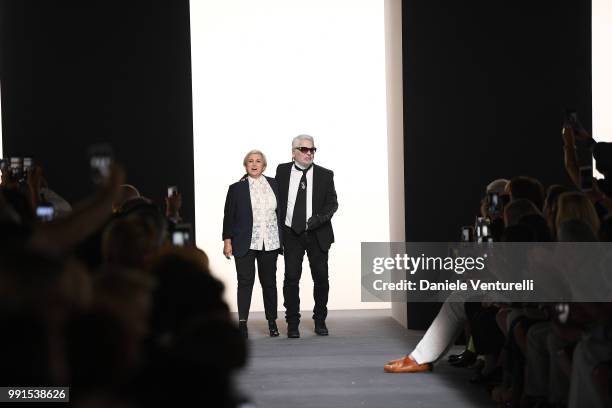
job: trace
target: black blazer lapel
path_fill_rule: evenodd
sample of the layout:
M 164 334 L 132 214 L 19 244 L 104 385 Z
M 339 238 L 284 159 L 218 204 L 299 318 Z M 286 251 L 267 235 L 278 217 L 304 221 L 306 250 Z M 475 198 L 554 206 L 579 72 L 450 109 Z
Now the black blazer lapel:
M 281 225 L 285 225 L 285 221 L 287 208 L 288 194 L 289 184 L 290 180 L 291 168 L 293 166 L 293 162 L 280 164 L 277 168 L 275 177 L 277 184 L 279 193 L 278 197 L 279 215 L 279 222 Z
M 312 206 L 312 215 L 315 215 L 320 208 L 322 204 L 321 205 L 322 196 L 321 198 L 322 191 L 321 187 L 322 179 L 322 175 L 319 168 L 313 162 L 313 173 Z
M 246 216 L 247 212 L 250 216 L 250 223 L 252 228 L 253 217 L 252 219 L 252 208 L 250 195 L 249 182 L 248 178 L 239 184 L 240 188 L 239 193 L 240 191 L 239 198 L 242 203 L 238 204 L 244 208 L 245 214 Z
M 281 196 L 285 206 L 287 205 L 288 192 L 290 180 L 291 172 L 291 168 L 293 165 L 293 163 L 287 163 L 282 167 L 282 171 L 280 172 L 281 180 L 279 180 L 279 188 Z
M 279 197 L 279 189 L 277 184 L 278 184 L 275 179 L 265 176 L 275 195 L 278 201 Z

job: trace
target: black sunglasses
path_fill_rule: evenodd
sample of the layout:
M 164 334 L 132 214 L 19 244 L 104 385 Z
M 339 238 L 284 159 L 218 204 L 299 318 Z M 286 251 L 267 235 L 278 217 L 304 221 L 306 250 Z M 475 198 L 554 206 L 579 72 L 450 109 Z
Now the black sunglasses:
M 309 152 L 312 154 L 313 154 L 316 152 L 317 148 L 315 147 L 310 148 L 308 147 L 296 147 L 295 149 L 300 151 L 300 152 L 305 154 Z

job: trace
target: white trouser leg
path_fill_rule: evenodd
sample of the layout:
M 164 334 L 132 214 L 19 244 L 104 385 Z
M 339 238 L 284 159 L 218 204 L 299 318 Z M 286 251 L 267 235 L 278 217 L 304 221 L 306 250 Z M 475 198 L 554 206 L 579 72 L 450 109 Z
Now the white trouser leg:
M 459 295 L 453 293 L 443 305 L 436 317 L 428 329 L 425 334 L 411 354 L 412 358 L 419 364 L 430 363 L 435 361 L 442 356 L 445 352 L 453 343 L 458 333 L 463 327 L 466 320 L 463 298 Z

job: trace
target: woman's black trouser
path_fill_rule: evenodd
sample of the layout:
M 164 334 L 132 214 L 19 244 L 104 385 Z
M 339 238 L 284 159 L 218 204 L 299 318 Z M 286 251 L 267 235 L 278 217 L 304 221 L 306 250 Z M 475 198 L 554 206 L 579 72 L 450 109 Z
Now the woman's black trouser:
M 277 298 L 276 277 L 278 250 L 268 251 L 250 250 L 243 256 L 235 258 L 238 282 L 238 286 L 237 293 L 239 320 L 247 320 L 248 318 L 252 294 L 255 278 L 255 262 L 257 262 L 257 267 L 260 283 L 262 287 L 265 313 L 267 320 L 275 320 L 277 317 Z

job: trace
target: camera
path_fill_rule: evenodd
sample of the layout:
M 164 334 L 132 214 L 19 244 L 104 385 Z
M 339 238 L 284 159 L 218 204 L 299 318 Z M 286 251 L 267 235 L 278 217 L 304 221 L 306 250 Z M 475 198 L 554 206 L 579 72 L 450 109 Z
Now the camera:
M 553 304 L 549 304 L 544 307 L 548 315 L 554 322 L 558 323 L 563 324 L 567 323 L 569 318 L 570 312 L 570 303 L 555 303 Z
M 565 113 L 565 121 L 566 125 L 569 125 L 576 133 L 579 129 L 583 129 L 578 118 L 577 111 L 573 109 L 567 109 Z
M 483 217 L 477 217 L 476 219 L 475 228 L 476 242 L 480 243 L 487 242 L 492 242 L 492 238 L 490 228 L 490 219 Z
M 20 182 L 24 180 L 25 176 L 23 170 L 23 159 L 19 157 L 10 157 L 9 162 L 9 171 L 12 178 Z
M 55 216 L 55 210 L 53 205 L 49 203 L 42 203 L 37 206 L 36 211 L 36 215 L 38 219 L 42 222 L 49 222 L 53 220 Z
M 99 184 L 109 177 L 110 173 L 110 168 L 113 156 L 111 146 L 108 144 L 96 144 L 89 147 L 89 159 L 92 179 L 95 184 Z
M 28 174 L 31 170 L 33 166 L 33 159 L 30 157 L 24 157 L 23 160 L 23 171 L 25 176 L 27 177 Z
M 565 119 L 566 123 L 573 127 L 574 126 L 578 123 L 577 111 L 573 109 L 566 109 L 565 114 Z
M 565 122 L 564 126 L 568 126 L 571 127 L 577 137 L 585 130 L 578 117 L 576 110 L 572 109 L 567 109 L 565 113 Z
M 474 228 L 470 226 L 462 226 L 461 229 L 461 242 L 472 242 L 474 239 Z
M 167 195 L 168 197 L 172 197 L 178 195 L 178 187 L 176 186 L 169 186 L 167 192 L 168 190 Z
M 191 224 L 179 224 L 174 227 L 172 234 L 172 244 L 179 247 L 190 246 L 192 243 L 192 229 Z
M 489 215 L 496 216 L 501 214 L 503 207 L 503 203 L 499 193 L 495 192 L 490 192 L 487 197 L 488 207 L 488 211 Z

